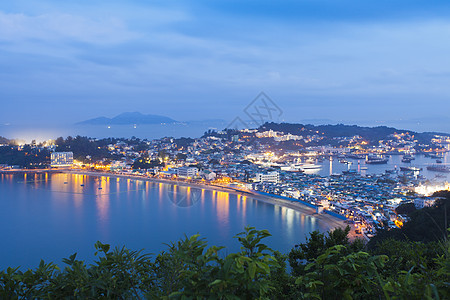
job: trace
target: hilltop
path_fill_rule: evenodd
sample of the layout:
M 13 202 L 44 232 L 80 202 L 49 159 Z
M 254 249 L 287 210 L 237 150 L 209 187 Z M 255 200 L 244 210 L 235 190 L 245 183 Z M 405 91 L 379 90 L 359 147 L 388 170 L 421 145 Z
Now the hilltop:
M 116 116 L 112 118 L 103 117 L 99 117 L 76 123 L 78 125 L 125 125 L 142 124 L 146 124 L 177 123 L 177 121 L 169 117 L 165 116 L 149 114 L 144 114 L 137 112 L 126 112 Z

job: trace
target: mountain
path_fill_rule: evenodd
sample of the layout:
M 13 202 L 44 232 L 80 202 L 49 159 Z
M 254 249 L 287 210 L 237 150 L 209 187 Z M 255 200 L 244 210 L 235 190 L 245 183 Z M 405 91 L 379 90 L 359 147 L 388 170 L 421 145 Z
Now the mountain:
M 392 127 L 383 126 L 369 127 L 354 125 L 346 125 L 342 124 L 332 125 L 313 125 L 309 124 L 307 125 L 291 123 L 265 123 L 257 129 L 260 131 L 272 130 L 297 135 L 313 135 L 317 133 L 323 134 L 326 138 L 331 140 L 338 137 L 350 137 L 358 135 L 367 141 L 372 144 L 377 145 L 379 140 L 385 140 L 395 133 L 401 134 L 402 133 L 409 133 L 415 136 L 419 143 L 429 144 L 435 135 L 450 136 L 450 134 L 437 132 L 416 132 L 408 130 L 397 129 Z
M 99 117 L 91 119 L 77 123 L 77 125 L 122 125 L 145 124 L 177 123 L 177 121 L 165 116 L 155 115 L 147 114 L 149 115 L 142 114 L 138 112 L 127 112 L 116 116 L 112 118 L 103 117 Z
M 9 144 L 10 142 L 10 140 L 1 136 L 0 137 L 0 144 Z

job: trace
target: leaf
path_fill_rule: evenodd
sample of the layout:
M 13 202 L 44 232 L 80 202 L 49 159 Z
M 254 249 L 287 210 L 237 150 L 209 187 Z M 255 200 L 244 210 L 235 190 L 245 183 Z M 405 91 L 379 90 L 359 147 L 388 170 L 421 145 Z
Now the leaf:
M 256 271 L 256 264 L 253 262 L 249 264 L 249 268 L 248 269 L 249 275 L 251 279 L 254 279 Z
M 216 284 L 222 283 L 222 280 L 218 279 L 214 280 L 211 284 L 210 282 L 209 286 L 217 285 Z

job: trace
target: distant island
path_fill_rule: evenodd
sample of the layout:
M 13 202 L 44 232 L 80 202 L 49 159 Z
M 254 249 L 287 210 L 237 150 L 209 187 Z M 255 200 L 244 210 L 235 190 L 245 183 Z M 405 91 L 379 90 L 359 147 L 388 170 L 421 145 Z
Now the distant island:
M 148 114 L 144 114 L 137 112 L 126 112 L 116 116 L 112 118 L 102 117 L 95 118 L 80 122 L 76 123 L 76 125 L 122 125 L 145 124 L 159 124 L 164 123 L 169 124 L 178 123 L 177 121 L 169 117 L 165 116 Z

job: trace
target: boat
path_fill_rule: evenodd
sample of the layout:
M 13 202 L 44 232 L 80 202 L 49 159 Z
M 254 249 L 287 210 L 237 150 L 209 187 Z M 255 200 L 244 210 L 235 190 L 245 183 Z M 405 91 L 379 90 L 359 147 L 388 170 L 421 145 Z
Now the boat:
M 415 156 L 414 158 L 411 154 L 405 154 L 403 157 L 403 159 L 410 160 L 415 160 Z
M 437 159 L 436 162 L 436 163 L 440 163 L 438 164 L 442 163 L 442 160 L 441 159 Z
M 305 164 L 300 167 L 303 170 L 308 170 L 321 169 L 322 167 L 322 166 L 314 164 Z
M 432 166 L 427 166 L 427 170 L 437 172 L 450 173 L 450 167 L 445 166 L 441 165 L 430 165 Z
M 366 159 L 365 163 L 368 164 L 387 164 L 387 163 L 389 159 L 387 158 L 380 157 L 376 156 L 370 156 Z
M 412 159 L 412 158 L 403 157 L 401 161 L 404 163 L 411 163 Z
M 342 160 L 339 160 L 340 163 L 347 164 L 351 164 L 353 163 L 344 159 L 340 159 Z
M 364 159 L 365 157 L 364 155 L 360 154 L 350 154 L 346 155 L 347 158 L 354 159 Z
M 284 165 L 286 166 L 282 166 L 281 165 L 280 170 L 290 172 L 299 172 L 301 171 L 299 166 L 293 165 L 287 166 L 289 165 Z
M 431 153 L 430 158 L 437 159 L 442 159 L 443 157 L 443 155 L 439 154 L 432 154 Z
M 346 175 L 352 175 L 357 174 L 357 170 L 353 169 L 349 169 L 351 170 L 342 171 L 343 174 Z
M 415 172 L 422 171 L 422 168 L 414 167 L 413 166 L 409 167 L 402 167 L 401 165 L 400 169 L 401 171 L 406 172 Z

